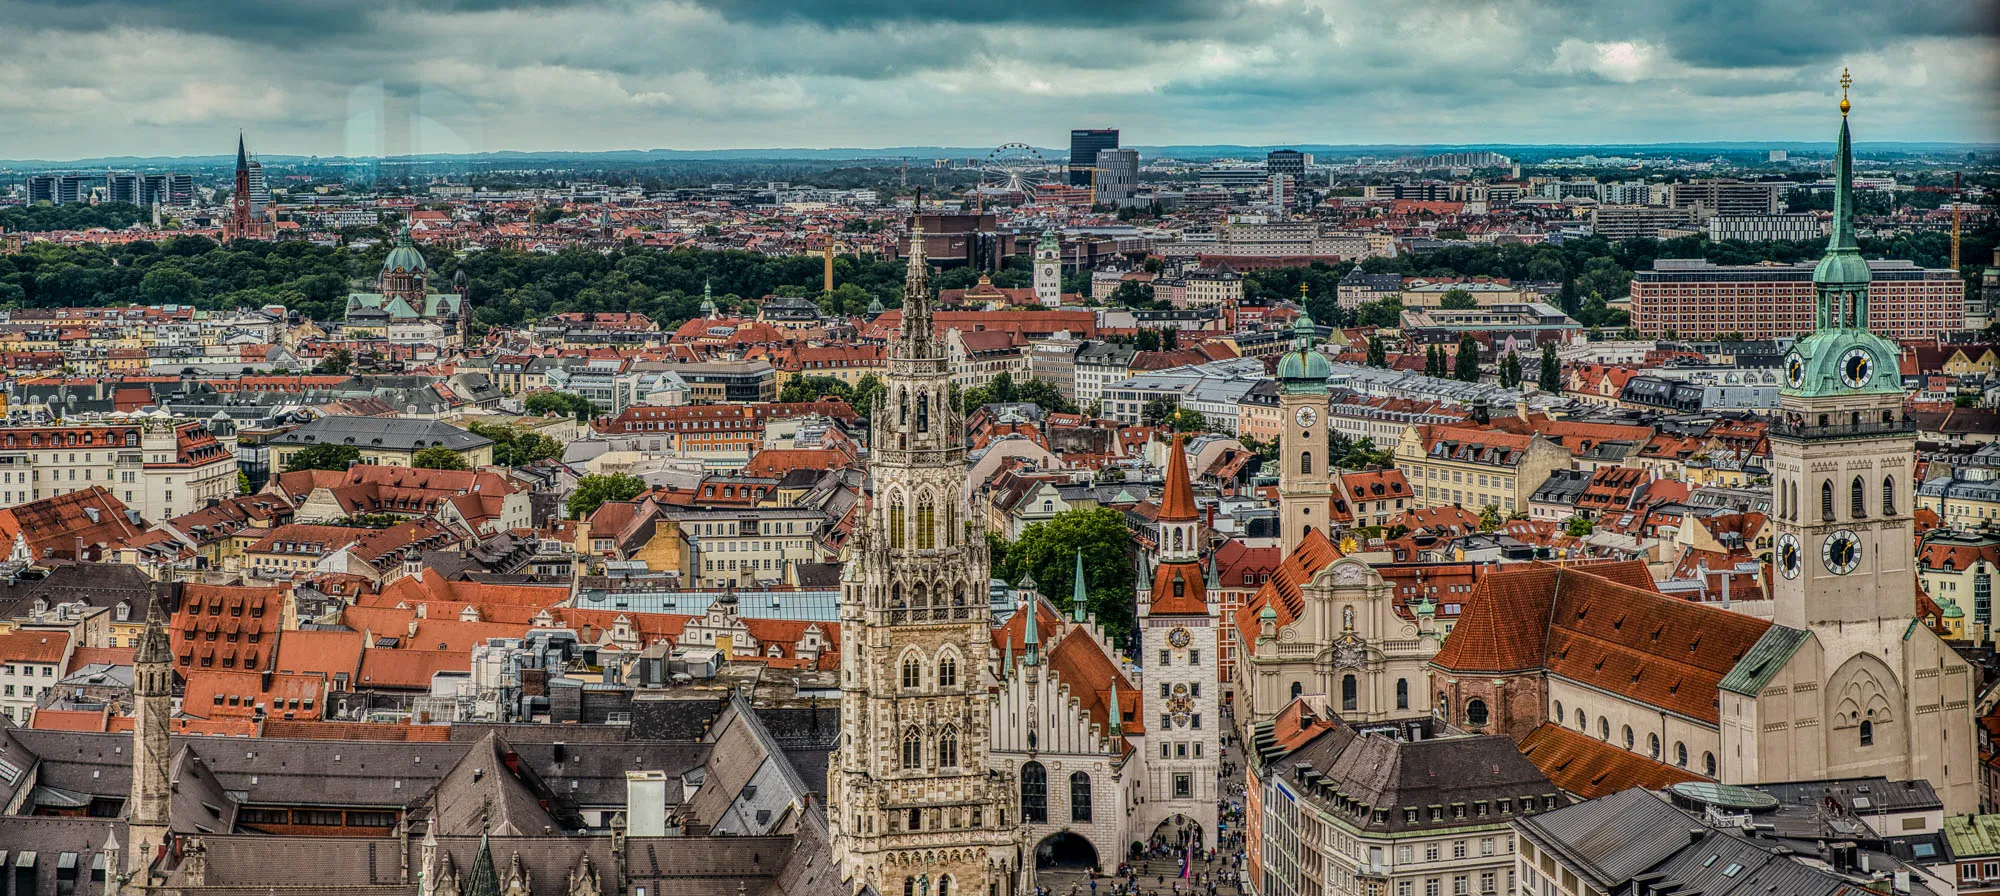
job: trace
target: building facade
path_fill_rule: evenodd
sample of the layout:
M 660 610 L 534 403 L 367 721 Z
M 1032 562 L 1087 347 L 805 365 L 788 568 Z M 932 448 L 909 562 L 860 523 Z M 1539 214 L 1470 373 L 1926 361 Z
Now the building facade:
M 1636 271 L 1631 286 L 1631 324 L 1643 334 L 1658 335 L 1671 331 L 1680 338 L 1714 338 L 1730 333 L 1749 339 L 1790 338 L 1816 329 L 1816 303 L 1811 263 L 1790 265 L 1718 266 L 1699 260 L 1661 259 L 1649 270 Z M 1924 269 L 1906 261 L 1866 261 L 1870 326 L 1881 334 L 1898 341 L 1930 341 L 1959 330 L 1966 319 L 1964 282 L 1950 269 Z

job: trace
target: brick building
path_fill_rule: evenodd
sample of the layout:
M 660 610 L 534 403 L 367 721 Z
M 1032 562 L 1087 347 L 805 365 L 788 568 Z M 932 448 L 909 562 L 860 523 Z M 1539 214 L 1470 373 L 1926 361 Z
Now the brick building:
M 1813 262 L 1784 265 L 1718 266 L 1702 260 L 1661 259 L 1651 269 L 1636 272 L 1631 285 L 1631 322 L 1642 334 L 1657 335 L 1671 331 L 1681 338 L 1712 338 L 1731 332 L 1750 339 L 1790 338 L 1814 330 Z M 1873 278 L 1868 287 L 1869 319 L 1874 330 L 1901 341 L 1930 341 L 1963 328 L 1965 316 L 1964 284 L 1953 270 L 1920 268 L 1908 261 L 1868 261 Z

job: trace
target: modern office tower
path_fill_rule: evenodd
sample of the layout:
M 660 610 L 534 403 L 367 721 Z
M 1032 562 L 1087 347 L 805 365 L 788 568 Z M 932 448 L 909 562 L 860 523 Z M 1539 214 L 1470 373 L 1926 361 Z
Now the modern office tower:
M 88 201 L 97 176 L 74 174 L 47 174 L 28 177 L 28 199 L 31 204 L 45 201 L 55 205 Z
M 251 159 L 248 163 L 249 185 L 249 194 L 252 203 L 257 206 L 267 205 L 271 200 L 271 194 L 267 184 L 261 163 Z
M 1118 129 L 1074 129 L 1071 133 L 1069 164 L 1071 168 L 1068 183 L 1073 186 L 1089 186 L 1092 182 L 1089 168 L 1098 167 L 1098 154 L 1103 150 L 1119 148 L 1120 135 Z
M 28 199 L 29 204 L 43 202 L 55 202 L 55 194 L 57 175 L 31 175 L 26 180 Z
M 1095 202 L 1115 205 L 1131 200 L 1136 192 L 1139 164 L 1139 155 L 1136 149 L 1121 148 L 1100 150 L 1096 157 L 1097 164 Z
M 106 201 L 116 203 L 141 204 L 142 182 L 141 176 L 130 172 L 111 172 L 106 175 Z
M 1282 149 L 1269 152 L 1266 163 L 1268 173 L 1274 175 L 1288 175 L 1294 178 L 1294 183 L 1303 183 L 1306 171 L 1311 166 L 1313 159 L 1312 155 L 1289 149 Z
M 1739 333 L 1750 339 L 1790 338 L 1815 327 L 1814 264 L 1719 266 L 1700 259 L 1659 259 L 1650 270 L 1636 271 L 1631 287 L 1631 322 L 1642 333 L 1654 336 L 1671 330 L 1681 338 L 1712 338 L 1725 333 Z M 1868 287 L 1868 315 L 1874 332 L 1902 341 L 1931 341 L 1961 328 L 1965 318 L 1965 284 L 1952 269 L 1927 269 L 1903 260 L 1872 260 L 1866 263 L 1873 280 Z

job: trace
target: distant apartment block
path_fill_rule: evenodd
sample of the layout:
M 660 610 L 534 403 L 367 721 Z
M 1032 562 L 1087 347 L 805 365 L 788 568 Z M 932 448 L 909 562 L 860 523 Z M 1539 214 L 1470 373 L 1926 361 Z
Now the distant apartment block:
M 1653 238 L 1663 229 L 1683 227 L 1692 223 L 1693 217 L 1689 210 L 1678 208 L 1666 208 L 1644 205 L 1604 205 L 1591 212 L 1592 233 L 1613 240 L 1623 240 L 1639 238 Z
M 1814 330 L 1813 261 L 1787 265 L 1718 266 L 1703 260 L 1667 259 L 1656 261 L 1652 270 L 1637 271 L 1632 282 L 1630 310 L 1633 327 L 1650 336 L 1672 331 L 1680 338 L 1702 338 L 1737 332 L 1750 339 L 1790 338 Z M 1933 340 L 1961 328 L 1964 321 L 1964 284 L 1953 270 L 1920 268 L 1908 261 L 1869 261 L 1874 276 L 1868 292 L 1870 328 L 1897 340 Z
M 1808 213 L 1794 214 L 1746 215 L 1716 215 L 1707 220 L 1707 235 L 1710 240 L 1771 241 L 1777 240 L 1802 241 L 1823 238 L 1825 234 L 1818 216 Z
M 1785 191 L 1792 185 L 1788 182 L 1749 182 L 1729 179 L 1707 178 L 1668 186 L 1668 206 L 1687 211 L 1700 221 L 1716 215 L 1774 215 L 1782 210 Z

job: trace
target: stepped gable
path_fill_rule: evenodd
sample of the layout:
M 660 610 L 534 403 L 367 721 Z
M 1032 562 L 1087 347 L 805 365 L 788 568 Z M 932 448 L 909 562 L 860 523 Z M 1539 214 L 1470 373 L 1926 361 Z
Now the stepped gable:
M 1114 665 L 1090 631 L 1085 626 L 1073 626 L 1048 654 L 1047 663 L 1059 682 L 1068 685 L 1070 696 L 1077 701 L 1078 707 L 1108 735 L 1111 729 L 1109 711 L 1111 687 L 1115 681 L 1118 693 L 1117 701 L 1121 717 L 1129 714 L 1130 720 L 1121 718 L 1118 723 L 1122 735 L 1131 736 L 1144 734 L 1143 695 Z

